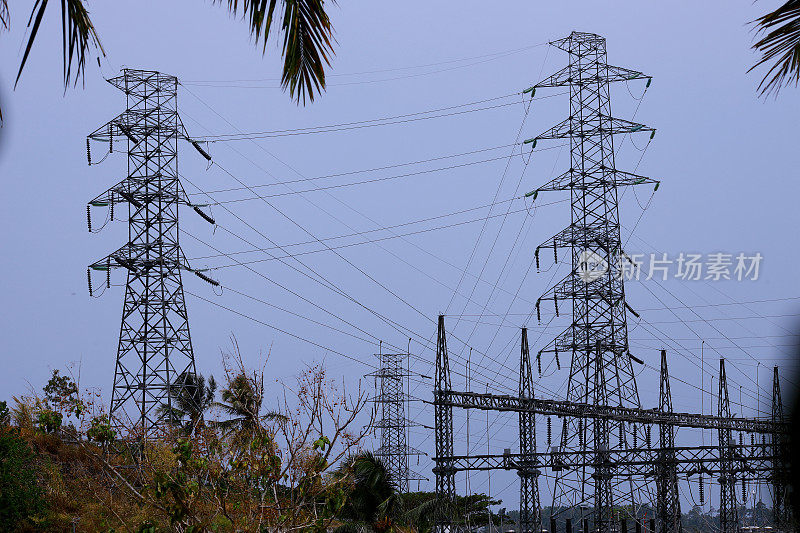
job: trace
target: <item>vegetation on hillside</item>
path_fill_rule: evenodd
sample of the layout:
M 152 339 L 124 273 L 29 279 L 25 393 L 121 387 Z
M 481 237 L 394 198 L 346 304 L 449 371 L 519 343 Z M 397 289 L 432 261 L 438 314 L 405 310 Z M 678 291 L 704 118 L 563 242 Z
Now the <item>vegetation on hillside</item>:
M 224 358 L 225 375 L 218 390 L 215 378 L 181 376 L 187 385 L 159 410 L 165 422 L 158 439 L 142 442 L 139 427 L 124 428 L 110 421 L 97 401 L 97 395 L 82 391 L 73 378 L 55 371 L 41 392 L 13 399 L 11 407 L 0 401 L 0 531 L 65 531 L 150 533 L 169 531 L 188 533 L 250 531 L 424 532 L 432 529 L 434 493 L 400 494 L 382 461 L 362 448 L 371 427 L 366 395 L 360 388 L 351 395 L 321 367 L 309 367 L 290 384 L 283 384 L 280 402 L 270 406 L 264 397 L 264 372 L 246 369 L 235 345 L 233 353 Z M 479 494 L 456 501 L 457 521 L 488 519 L 488 505 L 499 503 Z

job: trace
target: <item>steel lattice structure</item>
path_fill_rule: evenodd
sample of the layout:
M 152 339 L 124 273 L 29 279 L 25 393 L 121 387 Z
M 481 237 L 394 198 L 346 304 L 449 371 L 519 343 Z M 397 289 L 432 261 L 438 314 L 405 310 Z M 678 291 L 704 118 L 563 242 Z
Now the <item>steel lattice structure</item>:
M 375 377 L 377 394 L 374 399 L 380 410 L 380 417 L 373 426 L 380 430 L 380 446 L 373 454 L 383 460 L 400 493 L 409 493 L 409 481 L 425 479 L 409 468 L 409 457 L 423 453 L 409 446 L 407 433 L 411 423 L 406 416 L 406 406 L 408 402 L 406 391 L 406 381 L 409 375 L 403 363 L 408 359 L 409 354 L 379 353 L 380 368 L 370 376 Z
M 537 301 L 537 309 L 541 300 L 570 301 L 572 309 L 572 322 L 566 330 L 540 352 L 570 353 L 571 361 L 566 400 L 603 406 L 641 407 L 628 344 L 625 294 L 620 261 L 621 245 L 618 194 L 619 187 L 653 180 L 617 170 L 615 164 L 614 135 L 640 131 L 654 133 L 652 127 L 612 117 L 610 84 L 617 81 L 650 78 L 643 73 L 606 64 L 606 40 L 596 34 L 573 32 L 569 37 L 550 43 L 569 54 L 569 65 L 537 84 L 533 88 L 569 87 L 570 113 L 567 119 L 529 141 L 535 143 L 544 139 L 568 139 L 570 146 L 570 169 L 538 190 L 570 191 L 571 224 L 538 248 L 552 248 L 556 257 L 558 248 L 568 248 L 571 259 L 571 272 Z M 623 469 L 607 470 L 601 455 L 614 450 L 627 449 L 632 443 L 637 426 L 621 420 L 572 418 L 563 419 L 560 448 L 567 453 L 589 445 L 598 455 L 598 468 L 561 471 L 556 480 L 553 505 L 571 507 L 592 505 L 595 528 L 600 532 L 610 531 L 613 506 L 632 510 L 652 499 L 649 481 Z
M 614 134 L 648 132 L 653 137 L 655 129 L 611 116 L 610 85 L 614 82 L 650 78 L 641 72 L 607 65 L 605 39 L 595 34 L 573 32 L 569 37 L 550 43 L 570 54 L 568 66 L 525 91 L 529 94 L 546 87 L 569 87 L 570 117 L 525 143 L 534 145 L 542 139 L 569 139 L 571 157 L 569 170 L 527 195 L 535 200 L 541 191 L 570 191 L 571 224 L 535 250 L 537 268 L 541 248 L 552 248 L 556 262 L 559 248 L 569 249 L 571 272 L 537 301 L 537 315 L 542 301 L 552 301 L 559 316 L 559 301 L 571 303 L 572 324 L 536 355 L 552 352 L 560 369 L 559 354 L 570 353 L 571 360 L 565 400 L 535 398 L 533 391 L 526 329 L 522 334 L 518 396 L 452 390 L 443 316 L 439 316 L 434 393 L 436 450 L 435 467 L 437 500 L 436 531 L 453 530 L 447 511 L 455 495 L 455 474 L 467 470 L 515 469 L 520 477 L 520 530 L 526 532 L 542 530 L 538 498 L 538 476 L 548 468 L 556 479 L 553 508 L 581 509 L 583 531 L 602 533 L 626 531 L 630 522 L 642 526 L 636 508 L 655 502 L 658 519 L 651 519 L 659 533 L 681 533 L 678 477 L 718 475 L 722 505 L 719 524 L 724 533 L 738 532 L 735 488 L 737 482 L 773 483 L 776 496 L 775 509 L 779 522 L 789 523 L 781 514 L 788 468 L 786 450 L 787 424 L 783 421 L 779 385 L 775 385 L 772 419 L 731 417 L 723 359 L 720 363 L 719 405 L 717 415 L 673 412 L 666 353 L 662 350 L 659 407 L 647 410 L 641 406 L 632 361 L 642 362 L 629 352 L 626 310 L 633 312 L 625 300 L 620 232 L 618 188 L 646 183 L 658 185 L 656 180 L 615 169 Z M 460 456 L 453 455 L 453 408 L 518 412 L 520 444 L 518 454 Z M 543 452 L 536 451 L 535 416 L 558 416 L 563 422 L 559 445 Z M 718 433 L 717 446 L 675 446 L 676 428 L 712 429 Z M 652 428 L 659 429 L 658 445 L 652 447 Z M 748 446 L 740 439 L 745 432 L 752 436 Z M 733 442 L 733 432 L 739 432 L 740 443 Z
M 121 267 L 128 271 L 116 362 L 110 417 L 115 426 L 130 429 L 145 439 L 154 437 L 166 414 L 172 412 L 172 392 L 179 393 L 196 370 L 181 275 L 181 269 L 190 270 L 179 244 L 179 204 L 189 204 L 178 175 L 178 139 L 186 137 L 179 119 L 177 96 L 178 81 L 176 77 L 153 71 L 124 69 L 121 75 L 107 81 L 126 94 L 126 110 L 87 137 L 87 156 L 91 165 L 90 141 L 108 142 L 109 152 L 113 152 L 115 140 L 127 143 L 127 177 L 91 201 L 87 207 L 88 226 L 91 232 L 90 207 L 108 206 L 113 220 L 115 204 L 128 203 L 128 242 L 116 251 L 89 266 L 89 288 L 92 293 L 91 271 L 105 271 L 110 288 L 110 270 Z M 209 221 L 214 221 L 194 207 Z M 198 272 L 206 281 L 214 282 Z

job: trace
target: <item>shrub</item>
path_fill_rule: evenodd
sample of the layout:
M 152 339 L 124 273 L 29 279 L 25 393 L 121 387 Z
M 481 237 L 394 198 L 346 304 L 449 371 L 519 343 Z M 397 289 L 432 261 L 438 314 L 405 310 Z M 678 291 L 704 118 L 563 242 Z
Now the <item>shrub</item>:
M 28 443 L 20 437 L 16 431 L 2 430 L 0 434 L 0 531 L 12 531 L 21 526 L 32 518 L 43 513 L 45 508 L 42 490 L 38 483 L 38 465 L 35 454 Z

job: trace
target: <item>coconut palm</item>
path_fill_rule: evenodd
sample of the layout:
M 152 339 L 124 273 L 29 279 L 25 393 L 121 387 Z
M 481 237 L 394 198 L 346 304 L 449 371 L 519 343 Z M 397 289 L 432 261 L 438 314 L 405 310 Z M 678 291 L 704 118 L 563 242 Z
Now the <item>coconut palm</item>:
M 762 57 L 750 70 L 755 69 L 763 65 L 769 67 L 759 86 L 761 94 L 777 93 L 781 87 L 794 83 L 795 87 L 800 81 L 800 0 L 789 0 L 775 10 L 764 15 L 756 20 L 757 32 L 760 38 L 752 47 L 762 53 Z
M 223 4 L 232 15 L 243 17 L 256 43 L 262 45 L 262 53 L 266 53 L 267 40 L 275 30 L 273 24 L 277 15 L 278 30 L 283 37 L 282 56 L 284 60 L 280 85 L 289 91 L 291 97 L 298 102 L 308 100 L 313 101 L 315 95 L 325 88 L 325 67 L 330 65 L 330 58 L 333 53 L 332 27 L 323 0 L 236 0 L 213 0 L 213 4 Z M 105 55 L 98 33 L 90 17 L 86 0 L 61 0 L 63 73 L 65 87 L 78 81 L 84 74 L 87 59 L 96 51 L 98 55 Z M 35 0 L 28 20 L 29 36 L 15 81 L 19 81 L 45 14 L 53 3 L 47 0 Z M 0 28 L 8 29 L 11 21 L 8 0 L 0 0 Z
M 370 452 L 362 452 L 345 460 L 334 475 L 334 479 L 349 479 L 351 488 L 344 506 L 339 516 L 343 523 L 335 532 L 339 533 L 385 531 L 395 529 L 395 521 L 401 513 L 401 502 L 396 485 L 384 462 Z
M 217 426 L 227 432 L 231 431 L 244 434 L 250 434 L 256 431 L 260 426 L 260 422 L 266 420 L 285 420 L 285 416 L 279 413 L 271 411 L 261 414 L 263 399 L 263 378 L 260 382 L 253 376 L 249 376 L 242 370 L 230 379 L 229 383 L 221 392 L 221 402 L 213 403 L 231 418 L 216 422 Z
M 184 372 L 178 376 L 176 382 L 182 386 L 171 387 L 169 392 L 170 398 L 170 403 L 162 403 L 159 407 L 159 414 L 165 418 L 169 424 L 180 428 L 183 433 L 188 435 L 204 423 L 204 413 L 213 405 L 217 384 L 213 376 L 210 377 L 207 384 L 203 375 L 190 372 Z

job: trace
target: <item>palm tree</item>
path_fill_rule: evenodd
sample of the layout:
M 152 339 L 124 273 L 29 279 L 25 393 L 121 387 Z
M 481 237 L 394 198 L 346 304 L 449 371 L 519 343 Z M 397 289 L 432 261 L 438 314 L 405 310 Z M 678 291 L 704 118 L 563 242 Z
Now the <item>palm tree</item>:
M 288 89 L 292 99 L 305 103 L 307 97 L 312 103 L 315 95 L 325 88 L 325 68 L 330 65 L 330 59 L 333 54 L 333 41 L 331 21 L 324 7 L 324 0 L 279 0 L 246 0 L 213 0 L 214 4 L 226 5 L 227 11 L 246 20 L 251 34 L 257 44 L 262 43 L 262 53 L 266 53 L 266 45 L 273 28 L 276 11 L 279 18 L 279 32 L 283 35 L 282 54 L 284 61 L 281 79 L 281 88 Z M 105 55 L 99 36 L 86 7 L 87 0 L 61 0 L 63 73 L 65 87 L 78 81 L 84 74 L 87 60 L 95 50 L 99 55 Z M 35 0 L 28 20 L 29 38 L 17 73 L 16 82 L 20 78 L 48 6 L 54 3 L 47 0 Z M 0 28 L 8 29 L 11 19 L 7 0 L 0 0 Z
M 184 434 L 188 435 L 204 423 L 204 413 L 213 405 L 217 384 L 213 376 L 210 377 L 207 385 L 204 376 L 190 372 L 184 372 L 178 376 L 177 383 L 181 383 L 181 387 L 172 387 L 169 392 L 171 405 L 163 402 L 159 408 L 159 414 L 165 418 L 168 423 L 181 429 Z
M 350 479 L 351 488 L 347 500 L 340 514 L 342 525 L 337 528 L 336 533 L 384 532 L 395 528 L 394 522 L 401 513 L 401 502 L 396 485 L 384 462 L 370 452 L 362 452 L 344 461 L 334 475 L 335 480 Z
M 765 65 L 769 67 L 758 87 L 762 94 L 777 93 L 781 87 L 794 83 L 795 87 L 800 81 L 800 0 L 789 0 L 775 10 L 760 17 L 756 20 L 757 32 L 761 37 L 752 47 L 762 53 L 761 59 L 750 70 Z
M 263 402 L 263 378 L 259 383 L 255 377 L 248 376 L 243 369 L 231 379 L 226 387 L 221 392 L 221 402 L 214 402 L 214 405 L 230 416 L 227 420 L 216 422 L 216 425 L 225 431 L 233 431 L 244 434 L 251 434 L 260 428 L 260 422 L 266 420 L 285 420 L 285 416 L 279 413 L 271 411 L 261 415 L 261 410 Z

